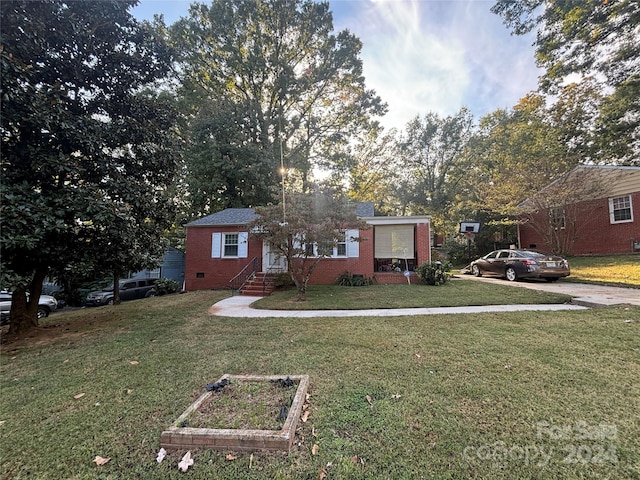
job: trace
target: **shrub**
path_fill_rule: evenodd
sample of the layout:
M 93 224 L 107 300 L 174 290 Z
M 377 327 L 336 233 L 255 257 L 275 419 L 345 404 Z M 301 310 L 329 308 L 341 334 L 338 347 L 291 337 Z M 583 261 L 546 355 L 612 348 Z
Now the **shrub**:
M 373 284 L 375 280 L 375 276 L 373 277 L 365 278 L 364 275 L 355 274 L 345 271 L 338 276 L 337 280 L 337 284 L 341 286 L 369 286 Z
M 174 293 L 178 292 L 180 288 L 180 284 L 176 281 L 168 278 L 159 278 L 154 284 L 157 296 Z
M 287 289 L 293 287 L 294 283 L 291 276 L 288 272 L 280 272 L 275 275 L 274 282 L 274 287 L 277 289 Z
M 445 283 L 449 280 L 450 276 L 448 272 L 451 268 L 451 264 L 448 262 L 443 263 L 438 261 L 434 262 L 426 262 L 420 265 L 416 269 L 416 273 L 422 282 L 428 285 L 441 285 Z

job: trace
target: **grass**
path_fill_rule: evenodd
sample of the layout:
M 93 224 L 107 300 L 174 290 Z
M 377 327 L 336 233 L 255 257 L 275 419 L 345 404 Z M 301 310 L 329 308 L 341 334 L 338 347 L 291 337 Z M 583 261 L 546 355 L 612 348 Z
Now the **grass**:
M 468 479 L 514 479 L 640 478 L 640 340 L 640 308 L 604 308 L 582 311 L 389 317 L 240 319 L 208 316 L 206 308 L 226 295 L 220 292 L 195 292 L 51 315 L 46 326 L 31 338 L 3 346 L 0 369 L 0 443 L 2 478 L 6 480 L 29 479 L 184 479 L 176 467 L 184 451 L 170 454 L 160 465 L 156 461 L 160 435 L 204 390 L 204 386 L 225 374 L 310 374 L 309 420 L 301 425 L 294 448 L 288 455 L 261 453 L 226 456 L 226 452 L 194 451 L 195 463 L 187 474 L 191 479 L 318 479 L 325 471 L 328 479 Z M 101 468 L 92 463 L 97 454 L 111 460 Z
M 640 255 L 633 255 L 620 255 L 589 257 L 573 257 L 569 259 L 571 270 L 571 276 L 566 280 L 577 282 L 593 283 L 613 285 L 619 285 L 640 288 Z
M 505 285 L 499 285 L 465 281 L 460 279 L 436 287 L 416 284 L 386 285 L 377 285 L 357 287 L 344 287 L 333 285 L 313 285 L 308 288 L 307 301 L 298 303 L 296 290 L 279 291 L 254 303 L 253 307 L 265 309 L 282 309 L 317 310 L 378 308 L 449 307 L 472 305 L 526 304 L 537 303 L 565 303 L 571 300 L 569 296 L 536 291 Z

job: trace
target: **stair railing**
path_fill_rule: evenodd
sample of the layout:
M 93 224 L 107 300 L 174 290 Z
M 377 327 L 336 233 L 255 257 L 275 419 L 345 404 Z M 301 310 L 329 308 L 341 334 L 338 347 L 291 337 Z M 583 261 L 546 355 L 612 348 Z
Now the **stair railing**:
M 249 280 L 253 278 L 258 270 L 259 266 L 258 258 L 254 256 L 250 261 L 236 276 L 231 279 L 229 283 L 229 287 L 233 293 L 240 291 Z

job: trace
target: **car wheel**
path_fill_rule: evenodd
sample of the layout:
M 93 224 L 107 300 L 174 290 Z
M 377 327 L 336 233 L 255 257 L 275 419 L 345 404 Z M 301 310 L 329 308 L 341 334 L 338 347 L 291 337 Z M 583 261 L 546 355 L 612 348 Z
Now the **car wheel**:
M 113 298 L 109 298 L 111 299 L 107 300 L 106 305 L 113 305 L 114 303 L 114 302 Z
M 49 315 L 49 311 L 45 308 L 40 307 L 37 311 L 37 318 L 39 319 L 47 317 Z
M 154 297 L 156 296 L 156 292 L 155 290 L 151 290 L 146 293 L 145 298 Z
M 559 278 L 555 277 L 545 277 L 545 280 L 550 283 L 555 282 L 559 280 Z
M 505 272 L 506 279 L 509 281 L 516 281 L 518 278 L 518 276 L 514 268 L 512 267 L 508 267 Z
M 472 268 L 472 274 L 477 277 L 481 277 L 482 275 L 482 273 L 477 265 L 473 265 Z

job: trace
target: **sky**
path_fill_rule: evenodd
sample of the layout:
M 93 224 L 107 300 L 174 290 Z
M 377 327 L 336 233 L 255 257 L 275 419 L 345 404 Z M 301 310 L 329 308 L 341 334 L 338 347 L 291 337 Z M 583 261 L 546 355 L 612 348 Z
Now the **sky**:
M 432 112 L 442 116 L 453 115 L 464 106 L 470 109 L 476 119 L 499 108 L 511 108 L 527 93 L 536 89 L 540 70 L 536 67 L 533 44 L 535 36 L 512 36 L 500 17 L 489 12 L 494 0 L 330 0 L 330 8 L 333 13 L 335 32 L 347 29 L 363 42 L 361 56 L 367 89 L 373 89 L 388 105 L 388 114 L 380 121 L 385 127 L 402 129 L 414 118 Z M 168 25 L 187 14 L 190 1 L 176 0 L 142 0 L 132 11 L 138 19 L 151 19 L 155 13 L 162 13 Z

